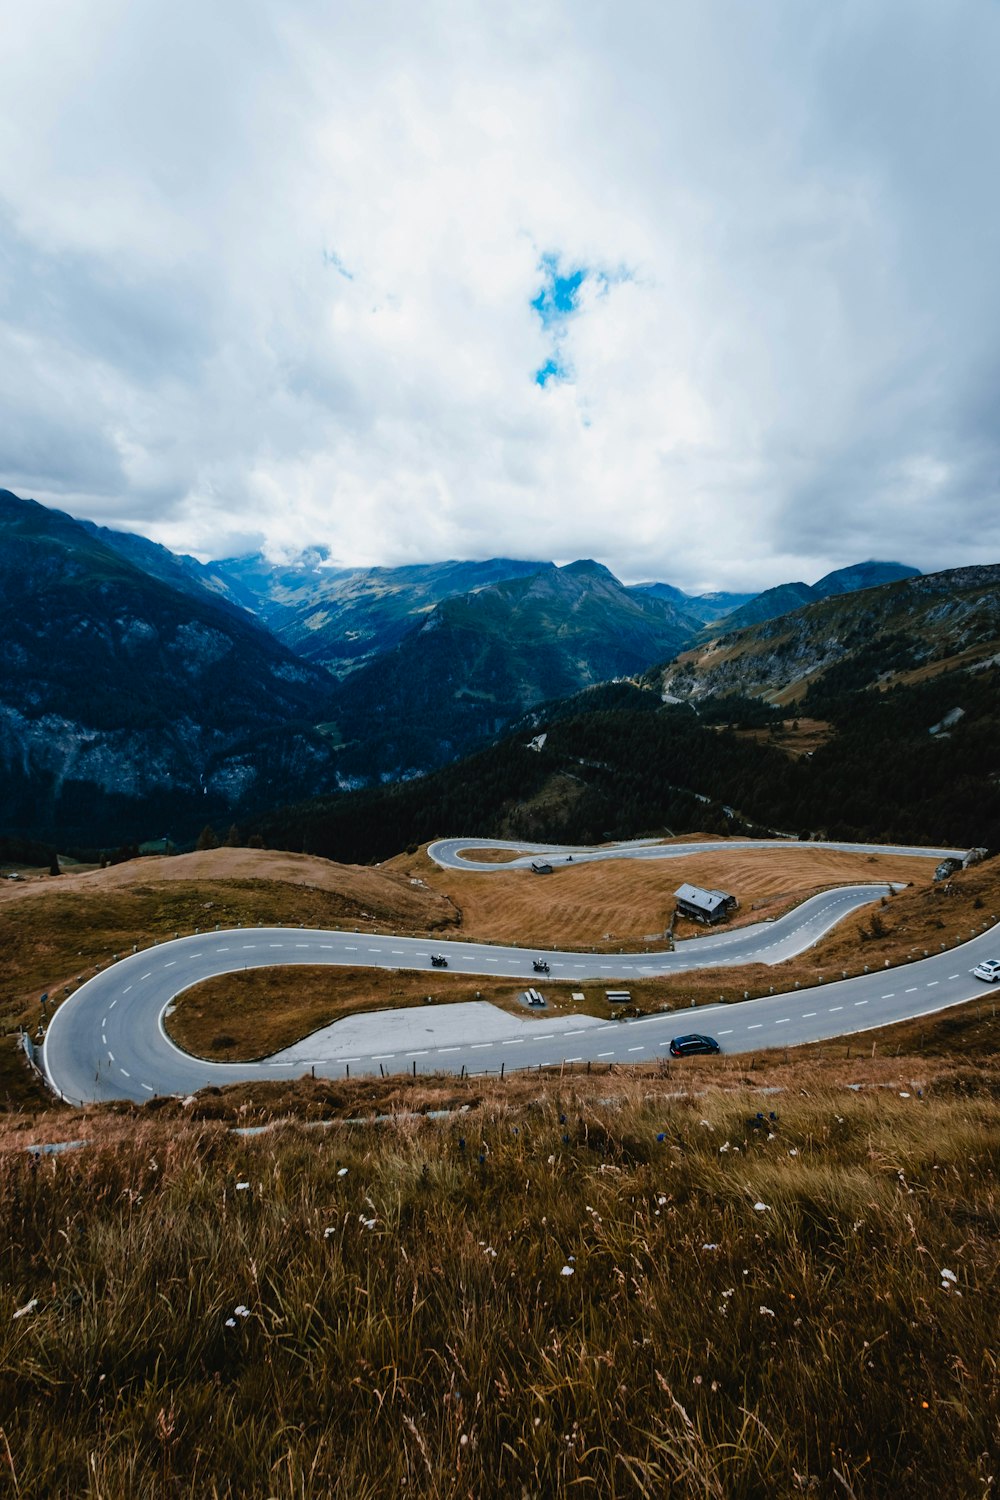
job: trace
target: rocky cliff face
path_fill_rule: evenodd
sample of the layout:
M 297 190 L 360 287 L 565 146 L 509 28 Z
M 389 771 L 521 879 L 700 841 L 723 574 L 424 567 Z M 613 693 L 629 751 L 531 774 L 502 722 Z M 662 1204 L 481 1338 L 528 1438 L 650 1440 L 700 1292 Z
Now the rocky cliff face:
M 258 805 L 271 795 L 274 765 L 281 762 L 300 794 L 321 789 L 325 783 L 326 742 L 312 727 L 333 684 L 327 674 L 292 655 L 242 611 L 191 582 L 183 591 L 149 575 L 70 517 L 0 491 L 0 827 L 93 845 L 146 834 L 161 821 L 232 815 L 248 804 Z
M 983 566 L 919 575 L 856 594 L 840 595 L 750 627 L 718 636 L 706 646 L 686 652 L 650 677 L 667 701 L 692 701 L 734 694 L 763 697 L 777 704 L 795 703 L 813 683 L 823 681 L 832 670 L 856 663 L 856 687 L 875 682 L 909 681 L 953 666 L 987 661 L 1000 647 L 1000 566 Z

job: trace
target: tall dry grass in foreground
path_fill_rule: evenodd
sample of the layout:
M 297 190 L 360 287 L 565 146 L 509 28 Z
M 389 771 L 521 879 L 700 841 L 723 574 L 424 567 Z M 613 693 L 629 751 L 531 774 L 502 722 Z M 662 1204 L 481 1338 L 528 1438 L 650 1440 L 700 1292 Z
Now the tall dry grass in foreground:
M 997 1351 L 1000 1124 L 992 1097 L 821 1094 L 771 1099 L 781 1117 L 763 1130 L 748 1124 L 764 1101 L 751 1092 L 672 1101 L 657 1082 L 609 1079 L 607 1100 L 564 1092 L 535 1101 L 494 1099 L 467 1115 L 309 1130 L 293 1124 L 251 1139 L 228 1134 L 220 1123 L 95 1120 L 89 1150 L 37 1160 L 11 1150 L 0 1156 L 0 1493 L 23 1496 L 428 1496 L 773 1497 L 792 1496 L 987 1496 L 997 1488 L 1000 1410 Z

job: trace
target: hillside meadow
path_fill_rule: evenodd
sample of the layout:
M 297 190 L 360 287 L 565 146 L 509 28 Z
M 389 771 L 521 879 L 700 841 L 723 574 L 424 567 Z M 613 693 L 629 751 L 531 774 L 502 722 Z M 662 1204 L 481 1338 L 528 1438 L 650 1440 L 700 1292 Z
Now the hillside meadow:
M 988 991 L 980 1000 L 934 1019 L 811 1048 L 642 1069 L 562 1070 L 498 1080 L 439 1077 L 243 1085 L 152 1105 L 69 1110 L 45 1100 L 11 1052 L 6 1076 L 25 1085 L 0 1120 L 0 1494 L 105 1497 L 476 1497 L 606 1497 L 993 1496 L 1000 1430 L 996 1332 L 1000 1310 L 1000 1026 Z M 309 920 L 465 931 L 463 909 L 420 873 L 381 870 L 352 873 L 298 856 L 286 869 L 225 863 L 236 851 L 212 851 L 195 873 L 178 860 L 103 873 L 5 900 L 1 916 L 23 945 L 4 948 L 6 992 L 29 1014 L 43 976 L 106 961 L 131 930 L 165 938 L 185 922 L 280 920 L 298 906 Z M 992 861 L 940 887 L 914 887 L 858 918 L 823 943 L 906 958 L 932 932 L 952 941 L 993 914 Z M 833 945 L 809 959 L 830 962 L 848 949 Z
M 762 1062 L 756 1075 L 694 1064 L 682 1086 L 653 1072 L 522 1080 L 502 1086 L 435 1080 L 241 1087 L 177 1103 L 12 1121 L 0 1142 L 0 1493 L 19 1495 L 236 1497 L 565 1496 L 986 1496 L 995 1493 L 1000 1410 L 996 1346 L 1000 1228 L 1000 1079 L 992 1055 L 957 1069 L 953 1061 L 847 1064 Z M 78 1147 L 53 1156 L 27 1150 L 60 1128 Z

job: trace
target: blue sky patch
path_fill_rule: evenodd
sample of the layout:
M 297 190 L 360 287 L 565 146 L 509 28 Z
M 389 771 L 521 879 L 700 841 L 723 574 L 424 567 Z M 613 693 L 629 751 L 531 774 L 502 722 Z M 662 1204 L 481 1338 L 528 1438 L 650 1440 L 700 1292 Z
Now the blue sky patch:
M 563 381 L 571 378 L 570 369 L 561 357 L 560 346 L 566 323 L 578 310 L 578 298 L 580 289 L 590 272 L 585 266 L 564 271 L 559 254 L 547 253 L 541 257 L 539 267 L 542 277 L 542 287 L 530 303 L 537 313 L 543 326 L 552 335 L 552 351 L 549 357 L 534 373 L 535 384 L 543 387 L 551 381 Z
M 567 369 L 554 357 L 550 357 L 535 373 L 535 382 L 540 386 L 545 386 L 549 380 L 565 380 L 568 375 Z
M 576 311 L 578 292 L 588 273 L 587 268 L 578 268 L 566 273 L 561 272 L 559 256 L 552 254 L 542 255 L 540 266 L 543 276 L 543 285 L 531 304 L 538 313 L 543 325 L 547 327 L 559 323 Z

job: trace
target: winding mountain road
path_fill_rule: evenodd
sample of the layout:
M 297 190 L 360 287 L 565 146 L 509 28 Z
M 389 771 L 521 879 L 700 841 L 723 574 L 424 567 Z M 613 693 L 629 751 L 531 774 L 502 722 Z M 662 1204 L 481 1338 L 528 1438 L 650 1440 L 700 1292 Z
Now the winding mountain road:
M 164 1031 L 163 1016 L 179 994 L 208 977 L 247 968 L 304 964 L 427 970 L 432 977 L 430 939 L 286 928 L 253 928 L 199 934 L 154 946 L 121 960 L 85 983 L 53 1016 L 43 1047 L 43 1068 L 53 1088 L 71 1103 L 121 1099 L 145 1101 L 155 1094 L 188 1094 L 206 1086 L 254 1079 L 295 1077 L 310 1070 L 325 1078 L 379 1071 L 491 1071 L 585 1061 L 642 1062 L 663 1055 L 671 1037 L 696 1025 L 718 1037 L 727 1053 L 794 1044 L 858 1031 L 958 1004 L 983 991 L 969 970 L 1000 948 L 992 931 L 961 947 L 900 968 L 743 1003 L 703 1007 L 624 1022 L 606 1022 L 587 1017 L 512 1016 L 490 1005 L 460 1004 L 381 1012 L 336 1023 L 259 1063 L 213 1063 L 192 1057 L 175 1046 Z M 839 921 L 888 892 L 887 886 L 855 885 L 814 896 L 782 918 L 680 942 L 672 952 L 600 954 L 545 950 L 551 979 L 603 980 L 607 985 L 704 968 L 759 962 L 775 964 L 808 948 Z M 535 950 L 433 940 L 433 951 L 447 956 L 451 972 L 532 981 Z M 942 851 L 893 850 L 939 857 Z M 482 848 L 488 844 L 466 840 L 459 847 Z M 488 864 L 490 872 L 510 866 Z
M 448 838 L 436 841 L 427 848 L 428 856 L 442 868 L 482 872 L 527 868 L 540 857 L 564 862 L 587 863 L 617 859 L 659 860 L 683 858 L 702 853 L 735 852 L 771 848 L 785 850 L 802 847 L 860 854 L 903 856 L 934 859 L 963 858 L 966 851 L 954 849 L 822 841 L 803 842 L 795 839 L 686 841 L 667 844 L 649 838 L 598 847 L 548 844 L 492 839 Z M 475 860 L 467 853 L 486 850 L 509 852 L 513 858 L 500 862 Z

